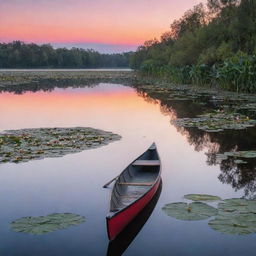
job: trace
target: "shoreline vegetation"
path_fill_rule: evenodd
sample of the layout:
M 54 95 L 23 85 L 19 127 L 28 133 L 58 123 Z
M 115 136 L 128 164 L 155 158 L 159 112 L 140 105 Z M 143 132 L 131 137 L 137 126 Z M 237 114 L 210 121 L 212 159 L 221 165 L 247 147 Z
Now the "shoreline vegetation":
M 170 26 L 170 30 L 162 34 L 161 38 L 149 40 L 139 47 L 136 52 L 129 52 L 118 54 L 101 54 L 91 49 L 74 48 L 70 49 L 62 48 L 54 49 L 50 44 L 38 45 L 32 43 L 26 44 L 20 41 L 15 41 L 11 43 L 0 43 L 0 68 L 61 68 L 126 68 L 130 67 L 144 77 L 152 81 L 156 80 L 170 84 L 196 86 L 239 92 L 256 93 L 256 2 L 249 0 L 208 0 L 205 4 L 200 3 L 184 13 L 180 19 L 174 21 Z M 66 72 L 56 71 L 52 75 L 32 74 L 21 75 L 21 71 L 15 75 L 7 71 L 0 71 L 0 89 L 15 84 L 38 84 L 42 85 L 52 83 L 76 84 L 93 83 L 100 79 L 104 78 L 106 82 L 114 82 L 118 80 L 125 81 L 130 74 L 111 74 L 111 78 L 107 73 L 102 74 L 98 73 L 93 75 L 76 71 L 76 75 L 67 76 Z
M 170 29 L 162 35 L 160 40 L 155 39 L 147 41 L 131 56 L 130 64 L 132 68 L 139 71 L 146 76 L 165 80 L 171 83 L 179 84 L 196 85 L 204 87 L 217 87 L 222 89 L 231 91 L 255 93 L 256 83 L 256 2 L 249 0 L 208 0 L 206 4 L 198 4 L 184 14 L 182 18 L 176 20 L 171 24 Z

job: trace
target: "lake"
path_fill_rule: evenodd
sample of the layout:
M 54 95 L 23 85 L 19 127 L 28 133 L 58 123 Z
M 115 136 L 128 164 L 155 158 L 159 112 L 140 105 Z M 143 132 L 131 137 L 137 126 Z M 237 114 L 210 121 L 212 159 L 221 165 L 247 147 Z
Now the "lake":
M 237 139 L 242 140 L 249 134 L 255 134 L 255 129 L 219 135 L 212 135 L 215 139 L 211 139 L 201 132 L 177 129 L 170 121 L 178 116 L 190 115 L 201 111 L 201 107 L 180 101 L 173 105 L 169 105 L 159 98 L 149 97 L 130 86 L 120 84 L 100 83 L 92 87 L 56 89 L 48 91 L 25 92 L 21 94 L 6 92 L 0 93 L 0 130 L 27 128 L 52 127 L 72 127 L 81 126 L 97 128 L 122 135 L 122 139 L 105 146 L 58 158 L 51 158 L 16 164 L 8 163 L 0 165 L 0 203 L 1 207 L 0 220 L 1 225 L 0 232 L 1 239 L 0 252 L 4 256 L 33 255 L 91 255 L 117 255 L 117 252 L 108 252 L 109 242 L 107 236 L 105 217 L 108 212 L 111 188 L 103 189 L 102 185 L 117 175 L 134 159 L 148 148 L 152 142 L 156 142 L 162 162 L 162 189 L 155 207 L 145 224 L 122 255 L 166 255 L 193 256 L 203 255 L 212 256 L 223 255 L 228 256 L 255 255 L 256 245 L 256 234 L 243 236 L 222 234 L 209 228 L 207 220 L 193 222 L 177 220 L 168 216 L 162 211 L 162 207 L 168 203 L 184 201 L 184 194 L 197 193 L 216 195 L 225 198 L 240 197 L 254 192 L 249 185 L 255 183 L 250 177 L 240 185 L 237 172 L 229 173 L 217 164 L 209 164 L 206 153 L 217 147 L 223 147 Z M 85 216 L 86 221 L 81 225 L 38 236 L 13 232 L 10 228 L 10 222 L 20 217 L 45 215 L 57 212 L 70 212 Z M 210 204 L 216 207 L 216 202 Z M 251 146 L 255 146 L 253 140 Z

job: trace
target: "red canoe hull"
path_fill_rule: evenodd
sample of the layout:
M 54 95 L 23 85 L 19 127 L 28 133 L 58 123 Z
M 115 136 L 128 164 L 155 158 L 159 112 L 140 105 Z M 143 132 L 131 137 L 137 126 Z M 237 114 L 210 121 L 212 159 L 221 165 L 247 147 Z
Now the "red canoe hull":
M 113 240 L 139 213 L 144 207 L 148 204 L 155 194 L 160 184 L 161 179 L 159 176 L 156 182 L 148 192 L 146 193 L 140 198 L 129 206 L 121 211 L 110 217 L 107 217 L 107 222 L 108 236 L 110 240 Z

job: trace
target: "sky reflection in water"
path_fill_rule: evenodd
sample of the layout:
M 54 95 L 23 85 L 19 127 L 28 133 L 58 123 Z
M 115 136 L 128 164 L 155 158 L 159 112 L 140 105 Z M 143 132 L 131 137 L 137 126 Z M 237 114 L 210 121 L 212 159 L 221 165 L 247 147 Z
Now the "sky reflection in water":
M 243 190 L 236 192 L 230 185 L 221 183 L 218 178 L 220 171 L 219 166 L 209 166 L 206 162 L 206 148 L 198 152 L 188 143 L 186 135 L 179 133 L 175 127 L 170 124 L 170 115 L 175 114 L 161 110 L 159 102 L 146 100 L 137 94 L 135 89 L 126 86 L 110 84 L 100 84 L 94 88 L 64 89 L 57 89 L 51 92 L 25 93 L 21 95 L 16 95 L 9 93 L 0 93 L 0 130 L 39 127 L 63 127 L 86 126 L 112 131 L 122 136 L 121 140 L 100 148 L 69 155 L 60 158 L 48 159 L 19 164 L 0 164 L 0 201 L 1 209 L 0 220 L 1 226 L 0 233 L 1 237 L 0 252 L 4 255 L 106 255 L 108 244 L 105 222 L 105 217 L 107 212 L 111 189 L 103 189 L 102 185 L 117 174 L 150 145 L 154 140 L 157 144 L 162 161 L 163 167 L 162 171 L 163 185 L 161 196 L 150 218 L 124 254 L 127 255 L 254 255 L 256 247 L 255 242 L 256 235 L 242 236 L 222 235 L 208 228 L 207 221 L 186 222 L 173 219 L 165 215 L 161 210 L 164 204 L 183 200 L 183 195 L 190 193 L 204 193 L 217 195 L 223 198 L 239 197 L 243 195 Z M 35 236 L 19 233 L 15 233 L 10 230 L 9 223 L 15 219 L 26 216 L 46 215 L 54 212 L 71 212 L 86 216 L 86 222 L 82 225 L 40 236 Z

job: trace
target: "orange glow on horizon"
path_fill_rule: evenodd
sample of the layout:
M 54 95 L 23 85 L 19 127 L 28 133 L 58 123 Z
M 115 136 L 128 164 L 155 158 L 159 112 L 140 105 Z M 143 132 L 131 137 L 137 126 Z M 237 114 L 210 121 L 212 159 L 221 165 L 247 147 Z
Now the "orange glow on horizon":
M 93 43 L 110 44 L 133 45 L 140 45 L 145 41 L 154 38 L 159 38 L 162 33 L 168 30 L 171 22 L 175 19 L 180 18 L 185 11 L 201 1 L 199 0 L 160 0 L 156 1 L 152 0 L 132 0 L 128 1 L 120 0 L 78 0 L 74 1 L 68 0 L 39 0 L 35 1 L 31 0 L 15 1 L 17 0 L 3 1 L 0 0 L 0 15 L 1 19 L 0 34 L 0 41 L 4 41 L 21 40 L 27 42 L 43 43 L 47 42 L 51 43 Z

